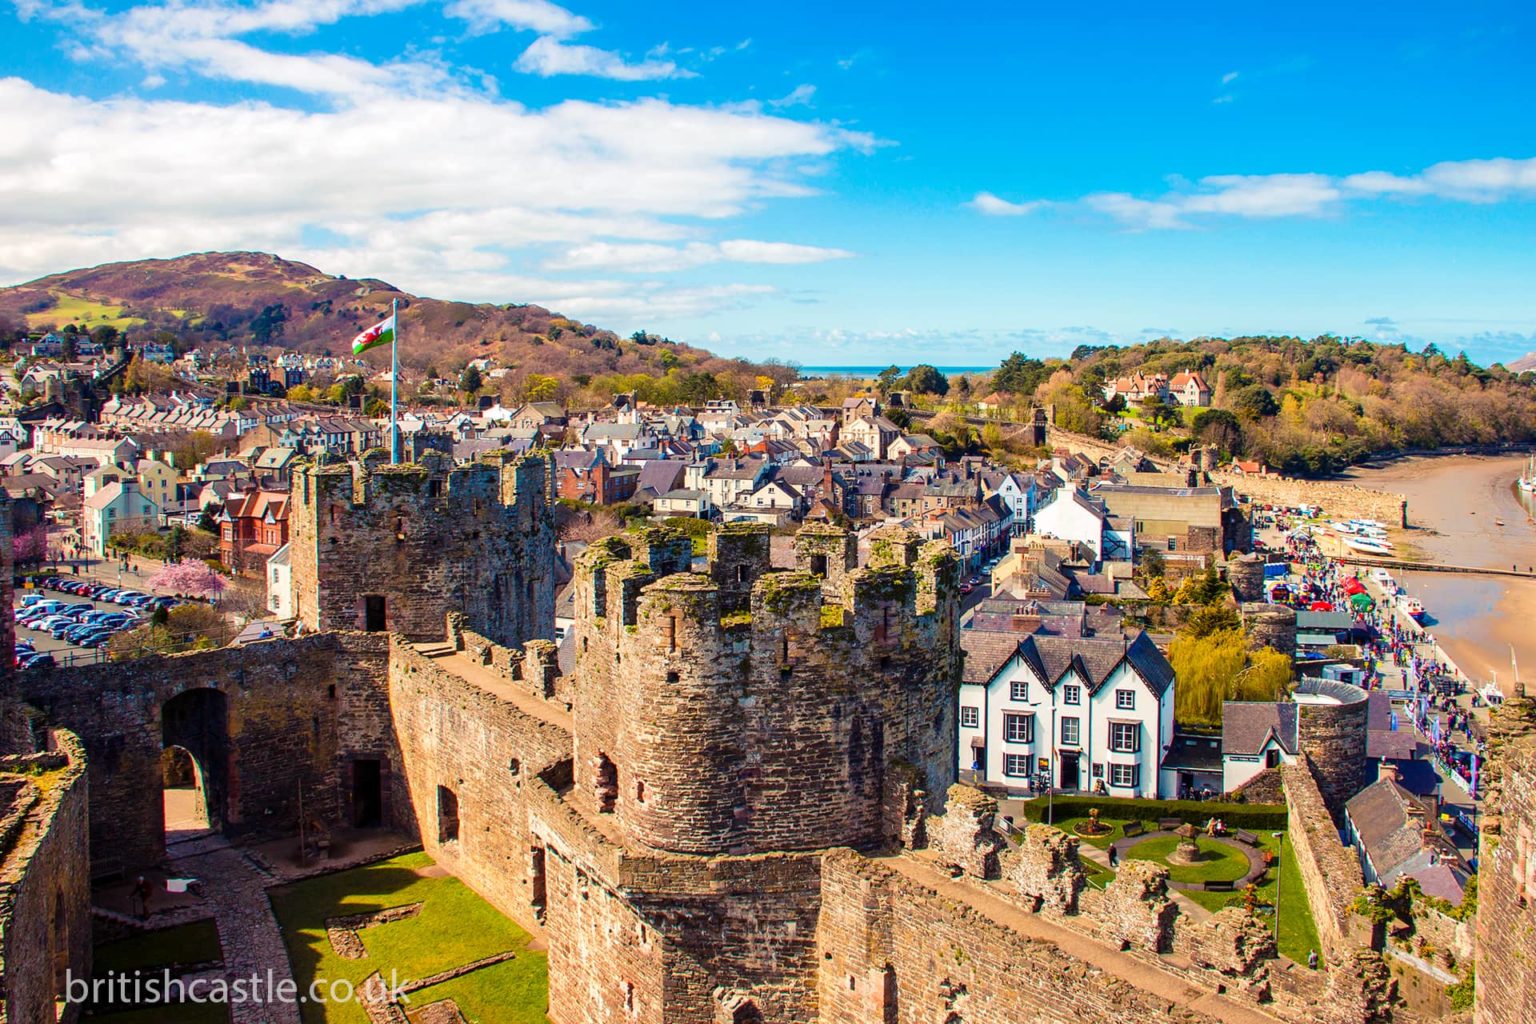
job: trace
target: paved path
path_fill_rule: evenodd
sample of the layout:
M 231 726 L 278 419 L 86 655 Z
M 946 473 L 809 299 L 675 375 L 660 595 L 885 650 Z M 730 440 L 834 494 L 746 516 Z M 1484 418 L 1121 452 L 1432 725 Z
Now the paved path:
M 182 845 L 171 865 L 176 872 L 201 878 L 218 928 L 224 959 L 224 976 L 231 981 L 260 978 L 261 985 L 274 987 L 285 980 L 292 982 L 293 974 L 282 935 L 264 888 L 269 880 L 222 837 L 212 835 Z M 250 1002 L 231 1005 L 231 1024 L 301 1024 L 297 1005 L 290 1003 L 259 1004 Z
M 1228 846 L 1244 854 L 1250 867 L 1244 877 L 1232 883 L 1230 891 L 1240 891 L 1248 884 L 1257 882 L 1267 869 L 1261 848 L 1247 846 L 1230 837 L 1219 837 L 1202 834 L 1196 838 L 1202 838 Z M 1127 853 L 1145 840 L 1178 835 L 1174 830 L 1158 830 L 1118 841 L 1110 845 L 1118 851 L 1121 862 L 1125 860 Z M 1209 890 L 1204 882 L 1177 882 L 1170 878 L 1169 884 L 1176 888 L 1194 891 L 1229 891 L 1225 889 Z
M 1175 888 L 1171 888 L 1169 894 L 1172 899 L 1179 907 L 1181 914 L 1189 916 L 1192 920 L 1202 921 L 1211 916 L 1211 911 L 1192 900 Z M 1117 867 L 1112 867 L 1109 862 L 1107 851 L 1084 842 L 1079 845 L 1079 857 L 1085 857 L 1106 870 L 1117 871 Z

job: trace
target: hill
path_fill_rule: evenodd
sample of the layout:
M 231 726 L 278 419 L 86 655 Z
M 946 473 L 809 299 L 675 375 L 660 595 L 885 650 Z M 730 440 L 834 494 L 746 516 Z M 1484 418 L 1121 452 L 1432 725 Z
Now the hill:
M 639 332 L 630 339 L 534 305 L 459 302 L 411 295 L 380 279 L 335 277 L 308 265 L 260 252 L 210 252 L 165 259 L 126 262 L 64 272 L 0 290 L 0 327 L 61 328 L 72 322 L 87 331 L 108 324 L 136 340 L 180 341 L 185 344 L 277 344 L 311 354 L 348 354 L 353 336 L 388 315 L 393 299 L 401 302 L 402 364 L 451 374 L 471 359 L 487 355 L 516 371 L 548 374 L 583 385 L 598 376 L 709 374 L 723 381 L 750 380 L 760 368 Z M 382 366 L 389 360 L 386 349 L 368 357 Z M 706 381 L 694 390 L 712 390 Z
M 1536 352 L 1530 352 L 1508 363 L 1507 368 L 1512 371 L 1517 373 L 1527 371 L 1536 371 Z

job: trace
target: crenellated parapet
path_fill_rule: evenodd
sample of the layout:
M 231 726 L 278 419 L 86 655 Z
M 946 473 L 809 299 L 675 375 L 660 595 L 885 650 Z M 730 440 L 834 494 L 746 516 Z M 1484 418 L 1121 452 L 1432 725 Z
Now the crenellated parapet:
M 372 451 L 353 463 L 303 464 L 293 476 L 290 535 L 296 615 L 311 630 L 341 629 L 390 630 L 419 640 L 439 635 L 446 611 L 463 611 L 472 628 L 508 646 L 553 634 L 554 534 L 547 499 L 546 467 L 542 460 L 495 451 L 461 467 L 431 451 L 417 463 L 389 465 L 386 452 Z
M 707 564 L 695 572 L 690 548 L 657 529 L 598 541 L 578 560 L 575 581 L 577 659 L 575 782 L 599 813 L 611 813 L 636 843 L 658 849 L 705 854 L 838 845 L 881 846 L 891 830 L 883 806 L 888 774 L 898 762 L 918 769 L 918 792 L 943 794 L 953 780 L 954 694 L 960 664 L 954 637 L 959 568 L 948 548 L 898 536 L 862 569 L 853 564 L 854 539 L 844 531 L 818 527 L 798 546 L 801 569 L 778 571 L 770 562 L 766 530 L 729 526 L 710 538 Z

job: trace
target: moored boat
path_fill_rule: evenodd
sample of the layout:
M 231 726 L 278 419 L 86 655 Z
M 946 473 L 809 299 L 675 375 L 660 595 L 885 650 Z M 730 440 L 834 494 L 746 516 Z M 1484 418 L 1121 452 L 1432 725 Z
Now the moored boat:
M 1396 605 L 1401 612 L 1420 624 L 1425 614 L 1425 607 L 1418 599 L 1406 594 L 1399 594 L 1396 599 Z
M 1392 545 L 1388 541 L 1362 537 L 1345 536 L 1341 539 L 1346 546 L 1355 551 L 1365 554 L 1380 556 L 1389 556 L 1392 552 Z

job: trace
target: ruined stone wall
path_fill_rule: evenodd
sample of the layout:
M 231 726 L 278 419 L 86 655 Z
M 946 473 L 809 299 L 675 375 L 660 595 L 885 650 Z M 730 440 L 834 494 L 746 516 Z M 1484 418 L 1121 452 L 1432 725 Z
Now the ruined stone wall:
M 246 646 L 88 666 L 66 671 L 33 670 L 18 680 L 22 697 L 43 711 L 51 723 L 75 731 L 85 746 L 91 782 L 91 831 L 93 860 L 127 869 L 160 862 L 164 853 L 161 752 L 167 740 L 194 745 L 214 814 L 228 834 L 263 836 L 296 832 L 301 787 L 306 818 L 335 822 L 344 821 L 340 765 L 349 745 L 367 741 L 374 750 L 387 743 L 380 730 L 379 705 L 367 688 L 384 675 L 381 654 L 363 644 L 328 633 L 295 640 L 270 640 Z M 164 709 L 189 703 L 211 710 L 191 736 L 173 735 Z M 340 726 L 339 702 L 344 695 L 360 714 L 355 733 Z
M 1481 836 L 1476 937 L 1477 951 L 1476 1024 L 1533 1024 L 1536 1020 L 1536 710 L 1527 699 L 1512 699 L 1492 717 L 1488 763 L 1484 779 L 1487 786 Z
M 723 593 L 715 577 L 659 569 L 648 554 L 653 546 L 615 537 L 588 550 L 577 570 L 576 786 L 599 797 L 632 839 L 652 848 L 700 854 L 877 845 L 889 840 L 882 805 L 887 775 L 899 765 L 915 766 L 931 807 L 937 807 L 954 776 L 954 693 L 959 667 L 955 630 L 958 571 L 946 546 L 883 546 L 868 566 L 825 581 L 808 572 L 769 572 L 764 549 L 746 612 L 729 612 L 732 590 Z M 821 530 L 813 549 L 842 550 Z M 834 561 L 812 562 L 831 574 Z
M 554 533 L 546 495 L 546 464 L 541 460 L 494 452 L 476 463 L 457 468 L 429 453 L 421 464 L 307 465 L 295 473 L 290 520 L 295 614 L 310 630 L 368 629 L 367 597 L 383 598 L 384 628 L 418 640 L 440 639 L 447 611 L 462 611 L 469 627 L 508 647 L 553 635 Z
M 333 633 L 334 645 L 329 671 L 336 689 L 335 711 L 338 731 L 338 816 L 334 823 L 344 826 L 357 823 L 363 808 L 358 806 L 354 775 L 360 761 L 378 761 L 381 802 L 380 825 L 414 835 L 415 821 L 402 771 L 402 757 L 394 730 L 387 679 L 391 647 L 389 634 Z
M 425 849 L 434 859 L 508 915 L 527 924 L 536 916 L 530 864 L 530 831 L 523 789 L 533 774 L 570 755 L 569 733 L 527 714 L 512 703 L 448 671 L 397 637 L 393 642 L 389 664 L 388 699 L 412 816 Z
M 57 754 L 28 760 L 22 771 L 12 772 L 12 764 L 0 763 L 0 792 L 11 797 L 0 829 L 0 1020 L 20 1024 L 55 1020 L 55 1002 L 65 970 L 74 978 L 90 977 L 92 955 L 88 850 L 88 784 L 82 744 L 66 730 L 54 730 L 49 739 Z M 62 1020 L 76 1020 L 79 1006 L 68 1009 Z
M 1290 849 L 1284 853 L 1295 858 L 1326 958 L 1331 962 L 1361 945 L 1360 918 L 1351 911 L 1350 905 L 1365 884 L 1358 859 L 1353 850 L 1342 844 L 1327 805 L 1310 769 L 1303 763 L 1279 766 L 1288 809 L 1288 834 Z
M 1025 938 L 966 905 L 946 898 L 887 867 L 848 851 L 834 851 L 823 858 L 822 907 L 816 935 L 819 949 L 817 986 L 820 1024 L 926 1024 L 963 1021 L 967 1024 L 1018 1024 L 1025 1021 L 1072 1021 L 1084 1024 L 1157 1024 L 1213 1020 L 1203 1014 L 1170 1004 L 1168 1000 L 1134 988 L 1063 952 L 1055 943 Z

